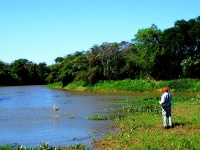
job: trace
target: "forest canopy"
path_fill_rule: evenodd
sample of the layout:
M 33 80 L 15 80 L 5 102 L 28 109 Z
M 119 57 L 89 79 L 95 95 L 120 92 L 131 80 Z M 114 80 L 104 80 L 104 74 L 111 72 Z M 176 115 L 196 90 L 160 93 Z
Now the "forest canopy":
M 105 42 L 100 45 L 94 45 L 88 50 L 80 52 L 75 52 L 74 54 L 70 54 L 64 57 L 59 57 L 55 58 L 55 64 L 47 66 L 45 62 L 37 64 L 26 59 L 20 59 L 16 60 L 10 64 L 0 61 L 0 85 L 4 86 L 13 85 L 26 85 L 47 84 L 57 82 L 62 82 L 63 86 L 74 81 L 81 80 L 85 81 L 88 84 L 94 84 L 101 80 L 112 80 L 135 79 L 140 79 L 149 74 L 158 80 L 169 80 L 183 78 L 195 78 L 199 79 L 200 71 L 200 16 L 198 17 L 187 21 L 183 20 L 179 20 L 174 23 L 174 27 L 169 28 L 162 31 L 154 24 L 151 27 L 138 30 L 131 42 L 123 41 L 119 43 L 116 42 L 112 43 Z

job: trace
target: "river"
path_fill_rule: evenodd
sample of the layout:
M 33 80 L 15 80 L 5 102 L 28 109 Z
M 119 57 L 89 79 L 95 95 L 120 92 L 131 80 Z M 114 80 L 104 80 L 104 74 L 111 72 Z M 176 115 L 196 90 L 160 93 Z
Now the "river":
M 114 113 L 114 109 L 123 105 L 124 104 L 110 103 L 109 100 L 114 99 L 136 98 L 141 97 L 157 97 L 162 94 L 158 92 L 156 93 L 150 92 L 152 93 L 114 92 L 82 92 L 61 90 L 45 88 L 46 87 L 39 85 L 41 86 L 18 86 L 0 87 L 0 144 L 12 144 L 16 145 L 21 144 L 24 146 L 33 147 L 37 147 L 44 142 L 49 142 L 49 146 L 68 146 L 74 144 L 80 144 L 88 146 L 92 149 L 91 143 L 93 140 L 97 140 L 108 134 L 117 132 L 117 130 L 112 127 L 113 120 L 100 121 L 88 120 L 86 118 L 87 116 L 102 115 L 110 115 Z M 60 109 L 55 111 L 51 108 L 55 105 Z

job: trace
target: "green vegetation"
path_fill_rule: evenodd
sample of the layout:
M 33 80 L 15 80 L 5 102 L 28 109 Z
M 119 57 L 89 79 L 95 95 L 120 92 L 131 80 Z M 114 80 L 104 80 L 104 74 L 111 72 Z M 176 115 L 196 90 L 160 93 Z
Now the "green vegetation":
M 121 43 L 111 43 L 105 42 L 100 45 L 95 45 L 88 50 L 68 55 L 65 57 L 59 57 L 57 63 L 51 66 L 51 73 L 55 76 L 49 76 L 50 81 L 61 81 L 64 87 L 75 81 L 81 81 L 86 86 L 90 86 L 97 83 L 109 81 L 109 82 L 127 79 L 135 80 L 139 79 L 143 79 L 147 76 L 151 76 L 157 80 L 173 80 L 185 78 L 199 79 L 200 69 L 200 56 L 199 41 L 196 39 L 200 39 L 199 35 L 200 31 L 195 29 L 200 28 L 200 17 L 187 21 L 183 20 L 179 20 L 175 22 L 174 27 L 172 27 L 163 31 L 159 30 L 157 26 L 153 24 L 151 27 L 138 30 L 131 42 L 122 41 Z M 127 90 L 132 89 L 132 87 L 127 87 Z M 137 89 L 138 92 L 141 89 Z
M 107 91 L 138 91 L 142 92 L 147 91 L 158 91 L 162 90 L 163 87 L 169 87 L 169 89 L 173 91 L 186 92 L 196 92 L 200 91 L 200 80 L 198 79 L 180 79 L 167 81 L 163 81 L 155 82 L 152 80 L 148 78 L 144 79 L 146 80 L 132 80 L 128 79 L 117 81 L 100 81 L 97 83 L 93 85 L 88 85 L 83 81 L 74 82 L 64 87 L 64 89 L 71 90 L 81 90 L 98 91 L 102 91 L 100 90 Z
M 121 134 L 112 134 L 103 138 L 103 139 L 98 141 L 94 141 L 93 145 L 95 146 L 96 150 L 107 149 L 119 150 L 124 149 L 156 149 L 154 150 L 167 149 L 171 150 L 178 149 L 199 149 L 200 141 L 200 117 L 198 113 L 200 108 L 200 100 L 198 96 L 191 98 L 182 98 L 174 97 L 173 99 L 172 116 L 173 120 L 174 128 L 167 130 L 163 128 L 161 114 L 161 109 L 158 105 L 158 99 L 156 98 L 143 99 L 131 100 L 116 100 L 116 102 L 126 102 L 130 104 L 130 106 L 125 106 L 119 109 L 124 113 L 125 112 L 127 113 L 122 117 L 118 117 L 114 120 L 116 120 L 115 126 L 121 130 Z
M 108 116 L 96 115 L 92 116 L 87 116 L 86 119 L 89 120 L 108 120 L 110 118 Z
M 49 143 L 47 142 L 43 142 L 45 143 L 41 143 L 39 147 L 33 148 L 28 148 L 27 146 L 17 145 L 19 146 L 13 145 L 15 146 L 6 144 L 1 146 L 0 145 L 0 150 L 76 150 L 74 149 L 79 150 L 89 150 L 89 148 L 87 146 L 78 144 L 64 147 L 57 146 L 59 147 L 53 147 L 49 146 Z
M 75 52 L 74 54 L 70 54 L 64 57 L 59 57 L 55 58 L 55 64 L 48 66 L 44 63 L 37 64 L 27 60 L 28 59 L 19 59 L 9 64 L 0 61 L 0 86 L 15 85 L 25 85 L 48 84 L 56 82 L 61 82 L 64 87 L 67 86 L 74 86 L 69 84 L 75 81 L 75 83 L 80 81 L 85 86 L 95 85 L 96 83 L 101 84 L 106 84 L 105 82 L 118 81 L 128 79 L 134 80 L 147 78 L 145 76 L 151 76 L 157 80 L 173 80 L 185 78 L 199 79 L 200 69 L 200 49 L 199 45 L 200 33 L 200 16 L 198 17 L 187 21 L 183 20 L 178 20 L 174 23 L 174 27 L 169 28 L 162 31 L 154 24 L 147 28 L 143 29 L 139 29 L 130 42 L 123 41 L 119 43 L 116 42 L 112 43 L 105 42 L 100 45 L 94 45 L 88 50 L 80 52 Z M 132 84 L 125 90 L 132 90 L 134 86 L 138 92 L 146 89 L 138 89 Z M 183 87 L 176 87 L 177 91 Z M 140 82 L 138 83 L 143 83 L 138 87 L 142 87 L 144 83 Z M 177 84 L 175 83 L 169 86 L 174 86 Z M 154 85 L 149 85 L 154 87 Z
M 78 81 L 70 83 L 65 87 L 63 88 L 69 90 L 74 90 L 75 89 L 83 91 L 86 90 L 85 86 L 87 86 L 86 82 L 79 80 L 81 81 Z
M 0 62 L 0 85 L 4 86 L 15 85 L 35 85 L 44 84 L 48 83 L 46 81 L 49 75 L 50 71 L 49 67 L 44 62 L 42 63 L 37 64 L 27 60 L 28 59 L 19 59 L 17 60 L 16 60 L 10 64 L 5 63 L 1 61 Z
M 62 88 L 63 87 L 62 82 L 54 82 L 54 83 L 46 85 L 47 88 Z

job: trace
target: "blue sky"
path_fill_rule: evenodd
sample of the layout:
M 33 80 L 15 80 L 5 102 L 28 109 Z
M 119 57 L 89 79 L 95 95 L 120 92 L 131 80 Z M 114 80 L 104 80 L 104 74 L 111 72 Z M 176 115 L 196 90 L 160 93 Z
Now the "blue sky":
M 187 21 L 200 16 L 200 0 L 0 0 L 0 60 L 6 63 L 11 63 L 16 60 L 21 58 L 26 59 L 35 63 L 45 62 L 49 65 L 53 64 L 56 57 L 63 57 L 74 53 L 77 51 L 88 50 L 96 44 L 100 45 L 104 42 L 112 42 L 131 41 L 139 29 L 150 27 L 153 24 L 157 25 L 159 29 L 163 30 L 174 26 L 175 21 L 183 19 Z

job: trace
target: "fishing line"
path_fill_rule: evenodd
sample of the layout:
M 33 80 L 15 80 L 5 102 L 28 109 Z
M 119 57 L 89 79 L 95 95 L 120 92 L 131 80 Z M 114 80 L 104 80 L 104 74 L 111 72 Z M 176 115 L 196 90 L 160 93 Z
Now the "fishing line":
M 155 79 L 147 73 L 147 74 L 156 84 L 159 88 L 160 89 L 161 89 L 159 85 Z

